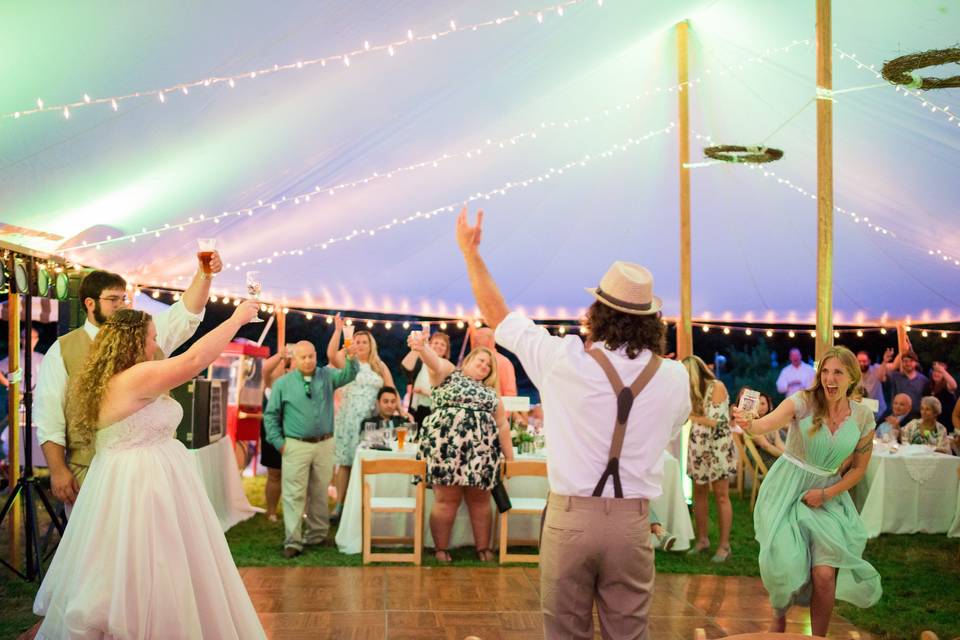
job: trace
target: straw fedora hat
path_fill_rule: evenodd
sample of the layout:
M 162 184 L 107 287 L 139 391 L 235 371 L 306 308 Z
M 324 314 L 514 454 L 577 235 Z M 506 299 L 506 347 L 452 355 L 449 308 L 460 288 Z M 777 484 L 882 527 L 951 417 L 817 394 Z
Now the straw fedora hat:
M 648 315 L 658 313 L 662 307 L 662 300 L 653 294 L 653 277 L 649 270 L 638 264 L 621 261 L 615 261 L 603 276 L 598 287 L 584 289 L 601 303 L 612 308 L 625 313 L 637 315 Z

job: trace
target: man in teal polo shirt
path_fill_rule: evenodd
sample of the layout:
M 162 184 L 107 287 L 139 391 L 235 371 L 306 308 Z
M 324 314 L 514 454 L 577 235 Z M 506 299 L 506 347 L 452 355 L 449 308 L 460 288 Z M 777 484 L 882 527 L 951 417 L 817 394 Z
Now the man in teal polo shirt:
M 323 544 L 329 529 L 328 486 L 333 470 L 334 441 L 333 436 L 334 412 L 333 391 L 353 381 L 359 369 L 355 354 L 355 346 L 348 347 L 345 367 L 339 370 L 328 365 L 318 369 L 316 349 L 309 341 L 300 341 L 294 347 L 294 370 L 280 378 L 274 383 L 264 417 L 264 422 L 267 440 L 282 454 L 282 494 L 285 535 L 283 554 L 287 559 L 301 554 L 304 544 Z M 306 513 L 306 532 L 302 531 L 303 514 Z

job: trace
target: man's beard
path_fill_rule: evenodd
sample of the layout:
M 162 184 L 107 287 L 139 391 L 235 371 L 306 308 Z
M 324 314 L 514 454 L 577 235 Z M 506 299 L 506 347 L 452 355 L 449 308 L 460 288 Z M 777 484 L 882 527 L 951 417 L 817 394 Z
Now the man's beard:
M 99 301 L 98 299 L 95 303 L 95 307 L 93 311 L 94 318 L 99 327 L 106 323 L 107 318 L 103 315 Z
M 868 370 L 869 369 L 869 365 L 860 365 L 860 368 L 862 373 L 866 373 Z

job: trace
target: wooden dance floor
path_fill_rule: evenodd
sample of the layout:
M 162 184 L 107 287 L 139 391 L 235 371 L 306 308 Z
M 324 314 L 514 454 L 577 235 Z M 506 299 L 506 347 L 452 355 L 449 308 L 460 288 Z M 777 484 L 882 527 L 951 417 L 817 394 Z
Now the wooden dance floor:
M 539 601 L 539 574 L 536 568 L 423 568 L 394 566 L 354 568 L 241 568 L 241 574 L 270 639 L 314 637 L 346 639 L 442 639 L 459 640 L 472 635 L 485 640 L 543 638 Z M 651 636 L 653 640 L 693 640 L 695 628 L 704 627 L 708 638 L 764 630 L 769 621 L 770 608 L 759 578 L 658 574 L 651 616 Z M 809 633 L 809 611 L 795 608 L 788 620 L 788 632 Z M 855 627 L 835 615 L 829 638 L 848 640 Z M 859 632 L 862 640 L 872 638 L 867 632 Z

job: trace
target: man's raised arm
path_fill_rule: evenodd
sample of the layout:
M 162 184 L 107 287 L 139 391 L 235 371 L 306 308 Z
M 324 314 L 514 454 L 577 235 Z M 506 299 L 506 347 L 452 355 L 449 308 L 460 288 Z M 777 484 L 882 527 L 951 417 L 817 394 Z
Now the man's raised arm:
M 500 324 L 510 311 L 498 287 L 479 252 L 482 230 L 483 210 L 478 211 L 476 226 L 470 226 L 466 206 L 458 215 L 456 231 L 457 242 L 464 257 L 470 282 L 477 305 L 487 325 L 494 329 Z

